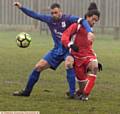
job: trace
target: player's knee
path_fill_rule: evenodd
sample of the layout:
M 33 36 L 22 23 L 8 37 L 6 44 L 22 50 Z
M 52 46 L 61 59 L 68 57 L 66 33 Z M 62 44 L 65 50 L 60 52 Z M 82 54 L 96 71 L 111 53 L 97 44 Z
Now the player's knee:
M 92 72 L 95 76 L 97 74 L 98 70 L 98 66 L 94 66 L 92 70 Z
M 37 71 L 42 71 L 43 67 L 41 64 L 37 64 L 36 63 L 35 68 Z
M 69 62 L 65 64 L 65 68 L 68 69 L 73 68 L 73 64 L 70 62 Z
M 92 74 L 96 75 L 98 70 L 98 62 L 96 61 L 92 61 L 89 65 L 88 69 L 90 70 Z
M 35 69 L 38 71 L 43 71 L 45 69 L 46 63 L 46 62 L 42 60 L 40 61 L 35 65 Z
M 68 57 L 65 61 L 65 68 L 68 69 L 73 68 L 74 61 L 73 57 Z

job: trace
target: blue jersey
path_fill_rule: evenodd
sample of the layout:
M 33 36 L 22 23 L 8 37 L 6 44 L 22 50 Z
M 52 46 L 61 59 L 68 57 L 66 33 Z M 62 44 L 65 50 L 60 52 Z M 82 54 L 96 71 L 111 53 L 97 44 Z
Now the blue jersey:
M 48 15 L 37 13 L 27 8 L 23 7 L 21 8 L 20 8 L 25 14 L 33 18 L 41 21 L 46 23 L 48 25 L 51 32 L 54 43 L 54 49 L 56 50 L 53 50 L 57 52 L 56 53 L 62 54 L 66 52 L 67 50 L 68 49 L 64 48 L 61 42 L 61 38 L 62 34 L 68 26 L 70 26 L 72 23 L 77 21 L 79 17 L 75 16 L 67 15 L 63 14 L 59 20 L 60 21 L 55 21 L 52 17 L 51 15 Z
M 41 21 L 46 23 L 49 27 L 51 32 L 54 43 L 54 50 L 56 53 L 63 54 L 67 51 L 67 49 L 63 47 L 62 43 L 61 42 L 61 38 L 62 34 L 65 30 L 65 29 L 71 25 L 72 23 L 77 22 L 77 20 L 80 18 L 76 16 L 67 15 L 63 14 L 59 20 L 60 21 L 55 21 L 51 15 L 47 15 L 39 13 L 37 13 L 27 8 L 23 7 L 19 8 L 27 15 L 33 18 Z M 82 23 L 83 25 L 87 30 L 87 32 L 91 32 L 91 29 L 88 23 L 85 19 L 85 22 L 87 22 L 87 24 L 85 23 Z

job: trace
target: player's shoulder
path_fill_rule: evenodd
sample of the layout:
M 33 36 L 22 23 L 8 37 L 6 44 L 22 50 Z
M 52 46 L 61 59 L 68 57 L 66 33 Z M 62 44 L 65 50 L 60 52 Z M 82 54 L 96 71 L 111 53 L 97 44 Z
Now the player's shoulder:
M 76 21 L 80 18 L 77 16 L 76 16 L 64 14 L 63 17 L 63 18 L 67 23 L 71 24 L 75 22 L 78 22 Z
M 62 18 L 67 19 L 75 18 L 78 19 L 80 18 L 77 16 L 75 16 L 67 14 L 63 14 L 62 17 Z
M 64 14 L 62 14 L 61 20 L 65 20 L 63 21 L 68 20 L 69 16 L 70 15 Z

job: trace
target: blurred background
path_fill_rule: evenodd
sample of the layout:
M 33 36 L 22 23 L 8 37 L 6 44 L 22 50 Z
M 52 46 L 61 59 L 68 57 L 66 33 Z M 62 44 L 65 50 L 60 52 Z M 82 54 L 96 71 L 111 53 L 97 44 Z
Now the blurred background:
M 46 13 L 44 14 L 49 14 L 49 8 L 51 4 L 56 2 L 60 4 L 63 10 L 63 12 L 68 14 L 75 15 L 82 17 L 83 17 L 86 12 L 90 2 L 96 2 L 101 13 L 101 15 L 99 23 L 96 25 L 95 30 L 98 33 L 112 36 L 115 40 L 119 39 L 120 35 L 119 33 L 120 29 L 120 0 L 0 0 L 0 30 L 16 30 L 35 31 L 40 31 L 40 34 L 42 31 L 46 31 L 49 35 L 49 31 L 47 25 L 39 21 L 34 20 L 30 18 L 25 15 L 20 11 L 17 8 L 13 7 L 13 2 L 17 1 L 21 2 L 24 6 L 28 7 L 37 12 Z

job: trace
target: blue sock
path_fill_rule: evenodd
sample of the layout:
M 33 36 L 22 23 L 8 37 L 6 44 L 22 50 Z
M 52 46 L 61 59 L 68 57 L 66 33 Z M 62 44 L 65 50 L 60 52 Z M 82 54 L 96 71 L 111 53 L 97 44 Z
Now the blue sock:
M 40 72 L 39 72 L 34 69 L 30 75 L 26 86 L 25 91 L 24 89 L 25 94 L 30 94 L 33 88 L 33 87 L 38 80 L 39 78 Z
M 69 91 L 71 96 L 74 95 L 75 91 L 75 73 L 73 68 L 69 68 L 71 69 L 67 69 L 67 80 L 69 84 Z

